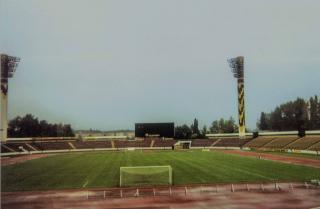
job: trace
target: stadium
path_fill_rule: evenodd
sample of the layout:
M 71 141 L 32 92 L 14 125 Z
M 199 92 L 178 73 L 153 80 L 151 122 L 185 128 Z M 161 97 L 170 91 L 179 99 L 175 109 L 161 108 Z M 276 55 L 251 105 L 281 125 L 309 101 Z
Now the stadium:
M 202 137 L 197 130 L 196 138 L 191 138 L 184 135 L 177 137 L 177 128 L 173 122 L 161 123 L 135 123 L 135 134 L 131 139 L 124 135 L 94 136 L 52 137 L 7 138 L 7 131 L 2 131 L 1 152 L 1 195 L 3 208 L 26 208 L 30 207 L 51 208 L 84 208 L 88 207 L 99 208 L 127 208 L 131 204 L 135 204 L 135 208 L 169 208 L 198 208 L 226 207 L 239 206 L 245 202 L 244 207 L 259 208 L 259 203 L 253 201 L 265 202 L 267 198 L 273 197 L 277 199 L 272 206 L 279 208 L 290 208 L 296 206 L 301 208 L 312 207 L 319 205 L 320 183 L 320 131 L 305 131 L 301 125 L 298 131 L 280 132 L 246 133 L 244 95 L 244 72 L 243 57 L 237 57 L 228 61 L 238 84 L 238 133 L 220 134 L 206 134 Z M 7 130 L 6 92 L 2 90 L 2 130 Z M 2 71 L 13 72 L 8 63 L 20 61 L 17 59 L 9 58 Z M 2 85 L 7 83 L 10 75 L 2 79 Z M 227 201 L 220 201 L 223 196 Z M 197 126 L 196 118 L 193 127 Z
M 1 195 L 3 208 L 64 208 L 126 208 L 133 203 L 136 208 L 167 208 L 202 208 L 243 206 L 253 208 L 260 208 L 259 204 L 264 203 L 271 197 L 277 199 L 269 207 L 282 208 L 310 208 L 319 205 L 320 183 L 320 131 L 306 131 L 298 120 L 299 131 L 246 133 L 244 93 L 244 70 L 243 57 L 238 57 L 228 60 L 238 84 L 238 133 L 224 133 L 200 135 L 195 118 L 192 136 L 177 133 L 178 129 L 173 122 L 151 123 L 135 123 L 135 135 L 130 139 L 127 135 L 91 136 L 57 137 L 28 137 L 8 138 L 7 127 L 7 90 L 8 78 L 12 77 L 12 62 L 18 63 L 19 59 L 8 57 L 2 65 L 2 71 L 5 79 L 1 79 L 2 83 L 1 122 L 2 129 L 1 154 Z
M 165 203 L 157 202 L 159 206 L 169 203 L 175 205 L 172 201 L 179 201 L 178 208 L 187 198 L 197 200 L 207 195 L 215 198 L 222 194 L 231 197 L 235 194 L 254 196 L 274 194 L 280 199 L 278 205 L 291 204 L 282 202 L 281 196 L 296 194 L 311 195 L 308 203 L 304 203 L 299 206 L 318 204 L 316 199 L 311 199 L 312 195 L 317 195 L 319 191 L 317 180 L 320 175 L 319 155 L 320 147 L 320 134 L 307 132 L 305 136 L 299 137 L 297 132 L 280 135 L 276 133 L 254 137 L 249 134 L 244 139 L 234 136 L 210 135 L 208 139 L 180 140 L 165 137 L 166 132 L 170 136 L 172 129 L 172 123 L 136 125 L 136 132 L 137 136 L 134 140 L 122 139 L 102 139 L 54 138 L 43 138 L 13 139 L 1 144 L 2 160 L 2 191 L 6 195 L 4 199 L 4 206 L 19 208 L 31 203 L 27 199 L 36 194 L 40 197 L 30 201 L 34 205 L 45 205 L 49 207 L 62 204 L 59 198 L 64 198 L 68 206 L 76 206 L 75 200 L 85 204 L 104 204 L 103 200 L 111 200 L 110 207 L 117 201 L 122 200 L 122 205 L 128 204 L 134 198 L 141 199 L 138 208 L 150 204 L 148 198 L 168 198 Z M 15 202 L 17 198 L 11 194 L 19 194 L 19 203 Z M 204 202 L 209 205 L 213 204 L 211 199 Z M 143 131 L 150 134 L 140 137 Z M 196 202 L 189 207 L 198 207 Z
M 0 104 L 1 186 L 1 209 L 60 208 L 81 209 L 86 208 L 103 209 L 180 209 L 243 208 L 266 209 L 301 208 L 305 209 L 320 208 L 320 127 L 319 72 L 318 68 L 319 54 L 318 23 L 315 17 L 319 16 L 316 3 L 278 2 L 271 3 L 206 1 L 150 1 L 142 0 L 121 2 L 112 0 L 100 1 L 14 1 L 4 0 L 0 11 L 1 27 L 5 29 L 0 35 L 6 41 L 0 52 L 1 90 Z M 194 119 L 191 125 L 185 122 Z

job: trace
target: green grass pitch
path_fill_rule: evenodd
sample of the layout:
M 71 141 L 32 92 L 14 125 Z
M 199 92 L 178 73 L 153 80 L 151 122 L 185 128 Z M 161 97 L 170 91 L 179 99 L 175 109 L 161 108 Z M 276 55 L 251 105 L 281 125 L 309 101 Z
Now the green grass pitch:
M 151 151 L 143 152 L 139 151 L 121 152 L 92 152 L 70 153 L 53 155 L 45 158 L 35 159 L 19 164 L 3 166 L 1 174 L 2 191 L 39 190 L 75 188 L 110 187 L 119 187 L 119 168 L 122 166 L 149 166 L 170 165 L 172 168 L 174 185 L 200 183 L 228 183 L 251 182 L 290 181 L 301 181 L 320 178 L 320 169 L 310 167 L 287 164 L 236 155 L 225 154 L 220 152 L 205 152 L 193 150 L 194 151 Z

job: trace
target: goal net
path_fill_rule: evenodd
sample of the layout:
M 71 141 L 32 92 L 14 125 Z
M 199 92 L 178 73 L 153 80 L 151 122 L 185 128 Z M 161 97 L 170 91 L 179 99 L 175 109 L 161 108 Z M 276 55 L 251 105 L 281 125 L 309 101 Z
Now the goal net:
M 133 167 L 120 167 L 120 187 L 133 186 L 159 185 L 171 185 L 172 183 L 172 170 L 171 166 L 135 166 Z

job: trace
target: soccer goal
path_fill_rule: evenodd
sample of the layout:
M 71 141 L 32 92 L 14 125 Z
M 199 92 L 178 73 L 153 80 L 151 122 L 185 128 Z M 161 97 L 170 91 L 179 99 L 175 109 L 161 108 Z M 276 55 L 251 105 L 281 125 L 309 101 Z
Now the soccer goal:
M 172 170 L 171 166 L 135 166 L 133 167 L 120 167 L 120 187 L 140 186 L 155 185 L 171 185 L 172 183 Z

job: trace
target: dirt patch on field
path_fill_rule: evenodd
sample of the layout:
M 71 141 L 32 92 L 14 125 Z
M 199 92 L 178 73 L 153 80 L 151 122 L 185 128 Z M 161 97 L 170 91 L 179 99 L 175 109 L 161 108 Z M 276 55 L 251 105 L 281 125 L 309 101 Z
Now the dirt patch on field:
M 168 209 L 173 208 L 180 209 L 187 208 L 199 209 L 232 208 L 245 209 L 250 208 L 269 209 L 282 208 L 280 209 L 291 208 L 311 208 L 320 206 L 320 189 L 316 187 L 305 188 L 299 184 L 279 183 L 277 189 L 271 184 L 265 184 L 262 190 L 259 184 L 241 185 L 219 185 L 218 191 L 216 186 L 196 187 L 187 187 L 187 193 L 185 187 L 172 187 L 171 193 L 167 188 L 155 189 L 140 191 L 139 196 L 135 196 L 135 189 L 124 191 L 120 193 L 121 189 L 95 191 L 79 190 L 67 190 L 23 192 L 9 192 L 1 193 L 2 201 L 1 205 L 3 209 L 7 209 L 56 208 L 69 208 L 75 209 L 90 208 L 101 209 L 99 208 L 114 209 L 136 209 L 140 208 L 145 209 Z M 130 196 L 124 196 L 125 194 Z
M 309 166 L 313 167 L 320 168 L 320 160 L 304 158 L 295 157 L 276 155 L 277 154 L 263 153 L 251 152 L 247 151 L 235 150 L 219 150 L 219 151 L 230 154 L 237 154 L 245 156 L 250 156 L 265 159 L 269 160 L 278 161 L 285 163 L 289 163 L 294 164 Z
M 49 156 L 48 154 L 31 154 L 27 155 L 16 156 L 8 157 L 1 157 L 1 166 L 3 166 L 15 164 L 21 163 L 29 160 L 41 158 Z

